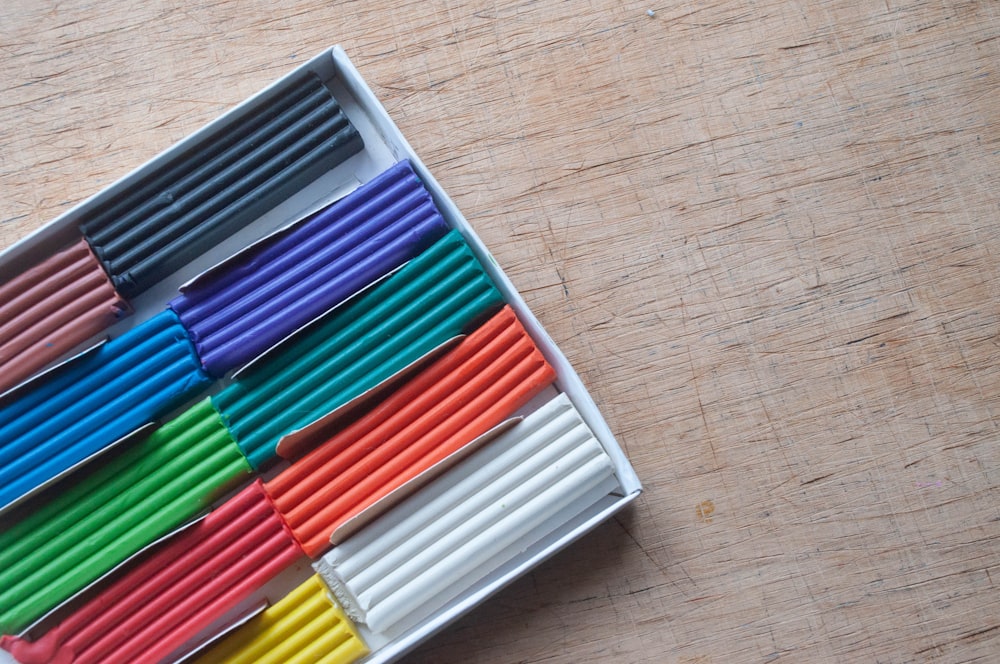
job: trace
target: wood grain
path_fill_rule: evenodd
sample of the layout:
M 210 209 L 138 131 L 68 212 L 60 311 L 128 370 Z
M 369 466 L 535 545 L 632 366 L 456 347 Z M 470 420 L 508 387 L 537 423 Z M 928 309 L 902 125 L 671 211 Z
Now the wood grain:
M 10 0 L 0 4 L 0 243 L 5 247 L 333 42 L 342 44 L 428 165 L 469 218 L 587 382 L 644 481 L 646 492 L 632 509 L 505 591 L 413 654 L 413 662 L 924 662 L 995 661 L 1000 651 L 1000 597 L 991 578 L 1000 564 L 1000 455 L 998 451 L 1000 284 L 1000 115 L 1000 6 L 991 2 L 871 1 L 648 3 L 596 0 L 572 2 L 431 0 L 343 2 L 220 0 L 202 4 L 160 0 L 105 3 Z

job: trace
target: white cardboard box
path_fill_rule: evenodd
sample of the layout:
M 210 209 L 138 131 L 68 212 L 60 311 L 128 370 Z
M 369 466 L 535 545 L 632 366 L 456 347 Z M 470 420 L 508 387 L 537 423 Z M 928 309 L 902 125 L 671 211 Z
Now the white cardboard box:
M 542 327 L 472 228 L 417 156 L 339 45 L 327 50 L 300 67 L 317 73 L 330 89 L 364 140 L 366 149 L 331 170 L 262 217 L 132 301 L 135 313 L 108 331 L 112 337 L 163 309 L 183 283 L 250 243 L 366 181 L 401 159 L 410 159 L 448 223 L 459 230 L 558 375 L 555 387 L 569 396 L 612 459 L 621 488 L 578 517 L 559 525 L 552 535 L 535 544 L 442 609 L 391 640 L 361 629 L 373 651 L 363 662 L 392 662 L 463 614 L 630 503 L 641 493 L 640 481 L 574 369 Z M 25 265 L 47 254 L 50 248 L 77 236 L 76 228 L 91 208 L 132 184 L 142 173 L 225 121 L 227 113 L 0 254 L 0 280 L 5 280 Z M 274 602 L 313 572 L 308 566 L 281 574 L 258 593 Z M 282 82 L 278 81 L 236 108 L 255 107 L 268 103 L 269 93 Z M 8 653 L 0 651 L 0 662 L 14 662 Z

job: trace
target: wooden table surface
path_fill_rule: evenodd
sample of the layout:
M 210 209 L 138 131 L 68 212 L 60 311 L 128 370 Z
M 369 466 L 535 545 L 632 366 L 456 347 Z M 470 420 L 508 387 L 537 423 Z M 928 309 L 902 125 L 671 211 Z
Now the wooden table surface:
M 212 2 L 3 0 L 0 7 L 0 245 L 7 246 L 329 45 L 341 43 L 423 159 L 460 206 L 588 384 L 646 486 L 638 503 L 429 642 L 408 661 L 432 663 L 501 662 L 947 662 L 1000 660 L 1000 598 L 991 576 L 1000 572 L 1000 454 L 998 450 L 1000 319 L 1000 5 L 994 2 L 775 0 L 716 2 L 380 0 L 361 2 L 218 0 Z

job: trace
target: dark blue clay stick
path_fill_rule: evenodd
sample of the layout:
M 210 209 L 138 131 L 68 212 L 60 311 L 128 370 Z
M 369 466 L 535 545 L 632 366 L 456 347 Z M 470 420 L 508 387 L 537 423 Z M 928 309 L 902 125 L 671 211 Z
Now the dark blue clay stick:
M 223 127 L 143 178 L 120 198 L 97 209 L 81 224 L 81 229 L 104 264 L 118 290 L 127 297 L 136 296 L 296 192 L 317 177 L 363 148 L 361 138 L 317 76 L 307 72 L 278 93 L 278 103 L 258 114 L 250 111 L 232 119 Z

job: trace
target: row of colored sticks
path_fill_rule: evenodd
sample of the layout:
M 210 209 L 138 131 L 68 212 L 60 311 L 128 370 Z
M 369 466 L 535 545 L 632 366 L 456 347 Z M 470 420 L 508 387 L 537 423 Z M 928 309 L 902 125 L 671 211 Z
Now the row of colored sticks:
M 292 661 L 296 647 L 308 661 L 352 661 L 367 650 L 328 592 L 340 596 L 351 616 L 375 632 L 390 633 L 452 599 L 535 540 L 616 488 L 611 463 L 564 395 L 556 398 L 327 553 L 336 530 L 509 418 L 553 381 L 554 374 L 458 233 L 447 226 L 408 163 L 402 161 L 343 199 L 245 252 L 182 292 L 166 310 L 66 367 L 16 391 L 0 414 L 1 503 L 15 503 L 0 534 L 0 628 L 9 635 L 22 631 L 64 601 L 74 597 L 69 614 L 36 639 L 8 636 L 1 643 L 21 661 L 161 661 L 303 554 L 315 559 L 321 573 L 208 653 L 209 660 L 260 661 L 264 647 L 276 661 Z M 37 497 L 22 497 L 114 441 L 182 407 L 183 412 Z M 254 480 L 202 520 L 142 554 L 131 566 L 102 577 L 161 536 L 170 533 L 251 477 L 282 463 L 270 481 Z M 218 378 L 254 359 L 221 392 L 186 407 Z M 366 394 L 368 402 L 346 416 L 327 419 Z

